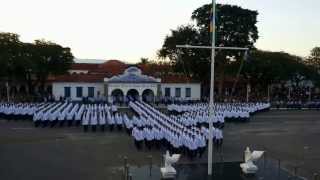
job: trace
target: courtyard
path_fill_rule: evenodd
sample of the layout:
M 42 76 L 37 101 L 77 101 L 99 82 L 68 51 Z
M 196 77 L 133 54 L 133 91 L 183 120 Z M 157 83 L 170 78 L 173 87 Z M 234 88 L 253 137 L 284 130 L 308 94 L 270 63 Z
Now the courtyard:
M 110 132 L 90 132 L 84 133 L 80 127 L 46 128 L 35 128 L 31 122 L 22 120 L 14 121 L 0 120 L 0 179 L 7 180 L 36 180 L 45 179 L 49 180 L 64 179 L 71 179 L 84 180 L 93 179 L 97 180 L 116 179 L 121 179 L 123 170 L 124 158 L 126 155 L 130 166 L 138 167 L 150 164 L 150 156 L 152 156 L 152 161 L 153 165 L 160 166 L 162 163 L 162 155 L 165 149 L 159 150 L 154 149 L 150 151 L 146 149 L 139 151 L 135 148 L 132 137 L 123 132 L 116 131 Z M 246 146 L 250 146 L 254 150 L 266 150 L 267 161 L 277 163 L 280 159 L 281 167 L 286 170 L 292 172 L 296 171 L 298 175 L 311 179 L 313 173 L 319 172 L 320 148 L 319 138 L 320 136 L 320 111 L 270 111 L 256 114 L 252 117 L 250 122 L 246 123 L 227 123 L 224 129 L 224 139 L 223 150 L 215 151 L 214 162 L 221 162 L 242 161 L 243 153 Z M 204 157 L 191 161 L 184 156 L 179 162 L 180 164 L 189 163 L 205 163 L 208 157 Z

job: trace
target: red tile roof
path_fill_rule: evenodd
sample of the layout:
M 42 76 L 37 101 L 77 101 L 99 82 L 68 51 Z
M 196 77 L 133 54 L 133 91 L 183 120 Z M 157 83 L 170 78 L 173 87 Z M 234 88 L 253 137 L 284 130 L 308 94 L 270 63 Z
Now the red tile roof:
M 111 78 L 112 76 L 122 74 L 130 65 L 122 62 L 118 60 L 109 60 L 104 63 L 100 64 L 88 63 L 75 63 L 71 65 L 71 70 L 88 70 L 88 74 L 77 74 L 58 76 L 51 81 L 56 82 L 102 82 L 105 77 Z M 141 69 L 143 74 L 156 77 L 157 78 L 161 78 L 161 83 L 196 83 L 192 79 L 182 75 L 170 74 L 173 70 L 172 66 L 168 64 L 140 64 L 136 66 Z
M 73 63 L 71 66 L 71 70 L 93 70 L 98 68 L 99 64 L 89 63 Z
M 97 73 L 107 73 L 111 75 L 112 76 L 122 74 L 124 71 L 128 66 L 128 65 L 120 61 L 116 60 L 109 60 L 102 64 L 99 64 L 98 68 L 90 71 L 90 72 Z
M 64 75 L 56 76 L 53 82 L 86 82 L 90 83 L 97 82 L 103 82 L 103 81 L 106 76 L 105 74 L 73 74 L 71 75 L 67 74 L 69 75 Z

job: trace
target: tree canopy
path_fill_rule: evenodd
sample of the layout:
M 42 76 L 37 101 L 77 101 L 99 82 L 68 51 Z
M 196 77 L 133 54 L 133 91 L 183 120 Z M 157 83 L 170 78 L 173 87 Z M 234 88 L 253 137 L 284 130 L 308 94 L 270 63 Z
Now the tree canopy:
M 290 80 L 294 81 L 298 74 L 299 75 L 303 76 L 307 79 L 312 80 L 315 82 L 317 81 L 319 76 L 313 67 L 305 64 L 304 63 L 302 58 L 297 56 L 291 55 L 287 53 L 283 52 L 272 52 L 268 51 L 254 50 L 251 54 L 248 60 L 245 64 L 241 74 L 244 78 L 248 79 L 251 84 L 258 84 L 265 87 L 273 83 L 281 83 Z
M 218 4 L 216 10 L 216 46 L 248 47 L 250 50 L 248 61 L 244 61 L 244 56 L 243 52 L 228 50 L 216 50 L 215 75 L 219 81 L 219 94 L 221 95 L 225 75 L 237 78 L 238 76 L 254 85 L 258 85 L 264 87 L 273 83 L 278 83 L 292 80 L 299 75 L 318 83 L 319 75 L 314 67 L 316 67 L 319 73 L 320 67 L 320 48 L 314 48 L 306 64 L 301 57 L 282 52 L 273 52 L 258 50 L 253 46 L 258 38 L 257 20 L 258 12 L 231 5 Z M 163 46 L 158 53 L 159 58 L 169 59 L 175 67 L 175 70 L 200 81 L 205 85 L 209 83 L 211 54 L 209 50 L 199 49 L 186 49 L 176 48 L 176 45 L 182 45 L 187 44 L 191 45 L 210 46 L 211 42 L 211 36 L 209 30 L 211 15 L 211 4 L 206 4 L 196 9 L 192 14 L 191 18 L 195 25 L 181 25 L 170 33 L 164 40 Z
M 312 49 L 310 55 L 307 59 L 307 64 L 313 66 L 320 72 L 320 47 L 316 47 Z
M 209 29 L 211 10 L 211 4 L 207 4 L 193 11 L 191 18 L 195 23 L 195 25 L 182 25 L 175 30 L 171 30 L 171 34 L 165 38 L 164 43 L 158 54 L 162 58 L 168 58 L 175 66 L 176 71 L 182 72 L 191 77 L 206 83 L 208 82 L 210 75 L 210 51 L 201 49 L 179 49 L 175 46 L 179 44 L 204 45 L 210 45 L 211 41 Z M 217 4 L 216 31 L 217 37 L 216 42 L 216 46 L 232 46 L 254 48 L 254 44 L 258 38 L 258 32 L 256 24 L 258 12 L 231 5 Z M 226 68 L 234 62 L 228 57 L 233 57 L 237 61 L 243 57 L 243 52 L 222 50 L 224 51 L 217 51 L 216 60 L 216 75 L 219 77 L 221 84 L 219 89 L 222 89 L 222 86 Z
M 29 90 L 32 90 L 32 88 L 37 82 L 42 91 L 44 84 L 50 75 L 56 75 L 65 73 L 70 67 L 73 62 L 73 56 L 71 52 L 70 48 L 59 45 L 58 44 L 43 40 L 37 40 L 33 43 L 24 43 L 19 40 L 19 35 L 11 33 L 0 33 L 0 65 L 2 69 L 0 72 L 0 76 L 2 81 L 13 82 L 21 82 L 26 81 L 28 85 Z

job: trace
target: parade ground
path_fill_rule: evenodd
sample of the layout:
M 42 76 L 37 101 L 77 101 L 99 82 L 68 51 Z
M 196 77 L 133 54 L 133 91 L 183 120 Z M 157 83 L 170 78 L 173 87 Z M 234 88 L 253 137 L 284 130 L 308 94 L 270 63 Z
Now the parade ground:
M 128 159 L 129 166 L 137 167 L 149 165 L 151 157 L 153 166 L 161 166 L 163 150 L 146 150 L 138 151 L 134 145 L 133 138 L 124 132 L 120 132 L 116 130 L 112 132 L 88 132 L 84 133 L 82 127 L 73 127 L 35 128 L 32 122 L 23 120 L 14 121 L 0 120 L 0 180 L 62 180 L 66 179 L 89 180 L 104 180 L 109 179 L 116 180 L 122 178 L 124 159 L 125 155 Z M 296 171 L 297 174 L 311 179 L 313 173 L 320 171 L 319 165 L 320 157 L 320 111 L 301 111 L 297 110 L 289 111 L 284 111 L 275 110 L 267 112 L 262 112 L 257 114 L 252 117 L 250 122 L 244 123 L 226 123 L 224 130 L 224 136 L 223 149 L 215 152 L 214 161 L 221 162 L 242 161 L 243 153 L 246 146 L 250 146 L 254 150 L 265 150 L 267 161 L 278 163 L 279 161 L 282 168 L 292 172 Z M 178 163 L 205 163 L 207 159 L 207 155 L 199 159 L 191 161 L 184 156 Z

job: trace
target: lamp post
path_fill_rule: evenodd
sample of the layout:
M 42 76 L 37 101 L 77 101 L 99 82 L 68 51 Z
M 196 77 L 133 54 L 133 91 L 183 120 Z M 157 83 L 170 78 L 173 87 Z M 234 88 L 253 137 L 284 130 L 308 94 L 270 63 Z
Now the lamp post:
M 213 128 L 214 108 L 214 81 L 215 53 L 215 49 L 226 50 L 233 50 L 246 51 L 246 53 L 249 49 L 248 48 L 236 47 L 216 47 L 215 44 L 215 37 L 216 39 L 215 32 L 215 18 L 216 12 L 215 14 L 216 8 L 216 0 L 212 0 L 212 29 L 212 37 L 211 46 L 203 46 L 183 45 L 178 45 L 175 47 L 179 48 L 183 48 L 204 49 L 211 49 L 211 66 L 210 85 L 210 89 L 209 110 L 209 137 L 210 137 L 208 141 L 208 176 L 211 176 L 212 174 L 213 153 L 213 139 L 211 138 L 213 135 L 212 128 Z

